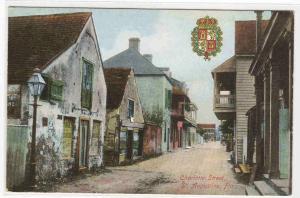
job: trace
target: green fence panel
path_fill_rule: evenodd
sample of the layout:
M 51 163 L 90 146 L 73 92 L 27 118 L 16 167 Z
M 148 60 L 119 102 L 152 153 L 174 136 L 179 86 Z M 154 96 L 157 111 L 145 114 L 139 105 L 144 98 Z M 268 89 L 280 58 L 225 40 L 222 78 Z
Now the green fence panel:
M 9 189 L 15 186 L 22 184 L 25 180 L 26 155 L 28 150 L 27 148 L 28 138 L 28 126 L 7 126 L 7 176 L 6 174 L 7 188 Z

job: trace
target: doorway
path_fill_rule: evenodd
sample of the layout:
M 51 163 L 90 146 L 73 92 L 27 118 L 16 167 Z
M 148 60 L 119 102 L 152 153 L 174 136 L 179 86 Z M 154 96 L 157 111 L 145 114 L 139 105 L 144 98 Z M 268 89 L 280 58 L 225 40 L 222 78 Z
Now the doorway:
M 65 115 L 63 125 L 63 157 L 66 158 L 71 158 L 73 155 L 73 139 L 72 139 L 74 135 L 75 123 L 75 118 L 71 117 L 66 117 Z
M 88 139 L 89 125 L 89 121 L 87 120 L 81 120 L 80 122 L 79 139 L 79 168 L 87 167 L 87 163 L 88 155 L 87 157 L 88 149 Z
M 127 160 L 131 160 L 132 159 L 133 149 L 133 143 L 132 145 L 133 141 L 133 132 L 132 130 L 128 130 L 127 133 L 127 147 L 126 158 Z

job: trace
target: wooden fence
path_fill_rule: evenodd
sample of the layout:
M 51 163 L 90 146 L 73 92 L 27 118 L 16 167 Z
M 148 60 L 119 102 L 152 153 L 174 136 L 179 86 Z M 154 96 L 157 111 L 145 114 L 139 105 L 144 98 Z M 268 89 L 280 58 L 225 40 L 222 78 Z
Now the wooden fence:
M 9 190 L 13 188 L 14 187 L 21 185 L 25 180 L 26 155 L 28 150 L 27 147 L 29 133 L 28 130 L 28 126 L 20 125 L 8 125 L 7 128 L 7 160 L 6 169 L 7 167 L 6 173 L 7 173 L 6 177 L 7 187 Z

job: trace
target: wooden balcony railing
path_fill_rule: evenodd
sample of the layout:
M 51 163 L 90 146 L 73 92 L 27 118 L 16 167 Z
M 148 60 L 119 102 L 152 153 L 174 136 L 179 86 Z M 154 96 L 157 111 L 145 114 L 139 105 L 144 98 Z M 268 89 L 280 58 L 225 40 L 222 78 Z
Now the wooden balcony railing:
M 215 108 L 235 108 L 235 95 L 215 95 Z
M 191 111 L 186 111 L 185 109 L 184 113 L 181 109 L 179 110 L 172 110 L 171 113 L 172 116 L 181 116 L 182 118 L 183 119 L 184 119 L 194 124 L 196 124 L 196 121 L 194 116 Z
M 196 122 L 195 118 L 192 113 L 191 111 L 185 111 L 184 114 L 185 119 L 192 123 L 192 124 L 196 124 Z

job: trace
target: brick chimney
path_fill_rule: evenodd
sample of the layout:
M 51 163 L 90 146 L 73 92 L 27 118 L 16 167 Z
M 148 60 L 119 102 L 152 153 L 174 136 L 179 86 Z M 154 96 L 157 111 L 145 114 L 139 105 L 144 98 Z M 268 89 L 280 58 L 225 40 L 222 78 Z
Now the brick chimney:
M 130 38 L 129 41 L 129 48 L 135 49 L 135 50 L 139 52 L 139 51 L 140 45 L 139 47 L 140 43 L 140 39 L 138 38 Z
M 145 54 L 143 55 L 144 57 L 145 58 L 150 62 L 152 63 L 152 58 L 153 58 L 152 54 Z

